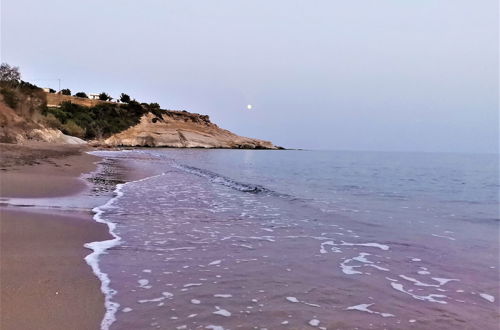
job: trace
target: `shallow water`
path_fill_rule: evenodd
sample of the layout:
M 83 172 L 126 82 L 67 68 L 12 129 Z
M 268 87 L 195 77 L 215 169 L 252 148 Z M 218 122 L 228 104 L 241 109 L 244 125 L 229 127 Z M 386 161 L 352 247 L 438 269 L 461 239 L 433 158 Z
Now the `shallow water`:
M 111 323 L 111 329 L 257 329 L 302 328 L 355 329 L 409 328 L 422 329 L 496 329 L 499 320 L 498 181 L 498 160 L 496 156 L 480 155 L 373 153 L 282 151 L 192 150 L 153 149 L 128 152 L 102 152 L 107 158 L 116 158 L 157 175 L 121 186 L 117 190 L 118 196 L 105 207 L 99 208 L 99 219 L 114 224 L 114 232 L 118 238 L 98 261 L 99 270 L 109 277 L 107 325 Z

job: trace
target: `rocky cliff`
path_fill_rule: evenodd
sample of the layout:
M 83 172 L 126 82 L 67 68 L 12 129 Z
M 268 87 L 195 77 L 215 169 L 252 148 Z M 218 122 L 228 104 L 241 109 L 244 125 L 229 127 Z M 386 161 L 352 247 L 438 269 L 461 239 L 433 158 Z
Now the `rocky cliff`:
M 148 113 L 141 118 L 140 123 L 124 131 L 110 137 L 103 141 L 103 144 L 109 146 L 137 146 L 160 147 L 189 148 L 227 148 L 250 149 L 278 149 L 280 148 L 267 141 L 243 137 L 237 135 L 227 130 L 221 129 L 216 124 L 211 123 L 208 116 L 181 111 L 162 111 L 162 113 L 155 115 Z

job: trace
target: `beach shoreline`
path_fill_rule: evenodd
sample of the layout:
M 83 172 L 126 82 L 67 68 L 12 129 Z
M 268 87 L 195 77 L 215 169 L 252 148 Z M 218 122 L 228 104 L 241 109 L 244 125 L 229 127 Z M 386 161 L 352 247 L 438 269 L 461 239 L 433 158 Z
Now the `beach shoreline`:
M 0 307 L 2 311 L 0 322 L 0 329 L 98 329 L 105 312 L 103 295 L 99 288 L 101 284 L 83 258 L 92 251 L 84 247 L 85 243 L 105 240 L 111 238 L 106 225 L 94 221 L 92 211 L 62 211 L 58 210 L 8 206 L 4 203 L 0 208 Z M 94 171 L 100 158 L 87 153 L 90 147 L 45 144 L 17 145 L 0 144 L 0 196 L 4 201 L 9 198 L 37 198 L 71 196 L 88 189 L 89 185 L 81 179 L 81 175 Z

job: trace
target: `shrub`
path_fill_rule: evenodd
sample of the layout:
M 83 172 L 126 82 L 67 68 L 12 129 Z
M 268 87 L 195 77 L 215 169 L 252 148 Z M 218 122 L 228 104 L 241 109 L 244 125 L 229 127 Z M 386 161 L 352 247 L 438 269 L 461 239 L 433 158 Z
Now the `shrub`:
M 35 85 L 25 81 L 21 80 L 19 83 L 19 88 L 23 89 L 23 91 L 29 91 L 42 90 L 37 86 Z
M 152 103 L 146 104 L 148 103 L 144 103 L 142 104 L 146 111 L 152 113 L 156 118 L 156 120 L 153 120 L 153 123 L 156 123 L 157 120 L 163 120 L 163 119 L 162 115 L 164 114 L 164 110 L 161 110 L 161 108 L 159 104 L 157 103 Z
M 71 90 L 69 89 L 63 89 L 59 92 L 63 95 L 67 95 L 71 96 Z
M 6 88 L 1 88 L 0 91 L 1 94 L 3 95 L 4 101 L 8 106 L 14 109 L 17 107 L 19 100 L 16 94 L 12 89 Z
M 62 126 L 61 122 L 59 120 L 54 114 L 50 113 L 48 113 L 45 117 L 44 119 L 46 124 L 50 127 L 60 129 Z
M 127 103 L 129 103 L 131 100 L 130 96 L 124 93 L 121 93 L 119 100 L 122 102 Z
M 158 103 L 150 103 L 149 105 L 149 109 L 154 110 L 160 110 L 161 107 L 160 106 Z
M 52 89 L 53 88 L 49 88 L 49 93 L 56 93 L 56 90 Z
M 99 100 L 106 101 L 113 99 L 107 94 L 108 93 L 103 92 L 99 94 Z
M 74 96 L 82 98 L 88 98 L 87 94 L 83 92 L 79 92 L 74 95 Z
M 68 120 L 66 124 L 62 125 L 62 130 L 65 134 L 78 137 L 80 138 L 84 138 L 86 134 L 86 130 L 78 125 L 72 120 Z
M 90 139 L 106 137 L 124 130 L 138 123 L 141 116 L 149 112 L 134 100 L 129 104 L 114 104 L 104 103 L 91 107 L 82 106 L 68 102 L 63 102 L 59 108 L 48 108 L 46 113 L 53 115 L 64 125 L 71 121 L 85 130 L 85 138 Z

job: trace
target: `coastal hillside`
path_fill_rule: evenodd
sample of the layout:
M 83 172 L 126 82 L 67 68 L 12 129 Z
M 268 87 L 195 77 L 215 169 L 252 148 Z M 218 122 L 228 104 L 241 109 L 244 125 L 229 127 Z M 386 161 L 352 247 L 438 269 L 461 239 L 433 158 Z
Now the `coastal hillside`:
M 8 143 L 19 144 L 34 141 L 65 144 L 84 144 L 85 141 L 77 137 L 65 134 L 59 129 L 53 126 L 50 118 L 43 114 L 46 108 L 46 100 L 42 91 L 35 86 L 28 83 L 22 82 L 14 87 L 4 85 L 0 87 L 0 143 Z
M 44 90 L 30 83 L 22 81 L 17 68 L 2 64 L 0 82 L 0 143 L 24 143 L 30 141 L 39 141 L 53 143 L 80 144 L 89 142 L 97 146 L 164 147 L 183 148 L 227 148 L 250 149 L 279 149 L 270 142 L 239 136 L 229 131 L 220 128 L 209 120 L 208 116 L 182 111 L 164 110 L 156 103 L 140 103 L 124 93 L 115 101 L 105 93 L 98 94 L 99 99 L 90 99 L 84 92 L 77 92 L 73 96 L 68 88 L 57 93 L 53 90 Z

